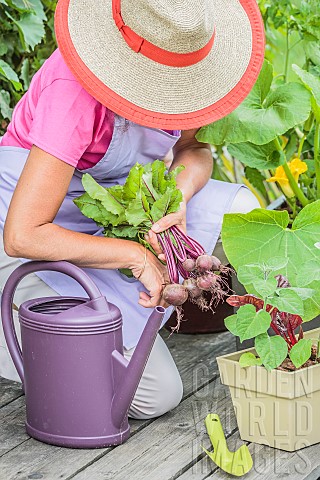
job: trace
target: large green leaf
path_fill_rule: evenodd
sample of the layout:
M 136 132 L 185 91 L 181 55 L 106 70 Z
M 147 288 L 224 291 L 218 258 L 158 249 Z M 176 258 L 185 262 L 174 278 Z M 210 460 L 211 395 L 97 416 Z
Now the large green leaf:
M 6 11 L 6 14 L 18 28 L 20 34 L 20 38 L 23 45 L 26 50 L 29 51 L 29 47 L 32 49 L 41 42 L 45 34 L 45 31 L 43 19 L 43 14 L 37 12 L 33 13 L 33 12 L 22 14 L 19 20 L 17 20 L 13 17 Z
M 262 333 L 255 338 L 255 349 L 258 355 L 261 359 L 264 366 L 269 370 L 273 369 L 279 366 L 287 356 L 288 349 L 286 341 L 280 336 L 270 336 L 266 333 Z
M 256 209 L 246 214 L 226 214 L 223 221 L 222 234 L 223 247 L 230 263 L 237 269 L 242 265 L 266 263 L 276 257 L 288 258 L 288 263 L 277 272 L 285 275 L 294 287 L 304 286 L 297 283 L 298 275 L 306 262 L 319 262 L 320 252 L 314 245 L 320 240 L 320 200 L 319 200 L 303 208 L 292 224 L 292 228 L 288 228 L 289 224 L 289 216 L 287 211 L 274 211 L 262 209 Z M 304 300 L 304 320 L 310 320 L 320 313 L 320 280 L 314 280 L 307 286 L 315 290 L 313 297 Z M 248 293 L 258 294 L 252 283 L 245 284 Z
M 316 118 L 320 123 L 320 79 L 305 70 L 301 69 L 298 65 L 293 65 L 292 67 L 295 72 L 298 76 L 307 89 L 311 92 L 312 96 L 312 108 L 314 112 Z
M 207 142 L 216 145 L 220 145 L 224 143 L 233 143 L 250 142 L 258 145 L 262 145 L 270 142 L 278 136 L 283 134 L 291 128 L 303 122 L 308 118 L 310 111 L 310 94 L 306 88 L 302 85 L 294 82 L 285 84 L 270 90 L 273 74 L 273 70 L 271 64 L 265 61 L 257 81 L 250 93 L 237 109 L 230 114 L 220 120 L 200 129 L 197 135 L 197 139 L 202 142 Z
M 228 148 L 229 153 L 239 160 L 245 165 L 258 169 L 262 170 L 273 169 L 285 163 L 286 159 L 284 154 L 280 154 L 276 147 L 275 143 L 273 141 L 263 145 L 256 145 L 252 143 L 248 142 L 233 144 L 229 145 Z

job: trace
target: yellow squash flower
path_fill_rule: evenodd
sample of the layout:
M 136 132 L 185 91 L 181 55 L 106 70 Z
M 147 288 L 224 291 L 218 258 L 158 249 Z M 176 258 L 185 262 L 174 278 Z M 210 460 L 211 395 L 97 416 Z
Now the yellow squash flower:
M 294 192 L 293 192 L 288 179 L 282 166 L 276 167 L 275 175 L 267 180 L 267 182 L 277 182 L 280 186 L 284 194 L 289 198 L 294 197 Z M 308 170 L 307 164 L 296 157 L 290 162 L 288 162 L 288 166 L 296 182 L 298 181 L 300 174 L 304 173 Z

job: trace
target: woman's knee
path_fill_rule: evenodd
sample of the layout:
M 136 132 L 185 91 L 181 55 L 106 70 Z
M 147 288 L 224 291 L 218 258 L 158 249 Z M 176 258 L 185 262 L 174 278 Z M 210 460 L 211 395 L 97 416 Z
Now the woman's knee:
M 247 213 L 251 211 L 256 208 L 260 208 L 259 202 L 256 196 L 247 188 L 243 186 L 240 188 L 235 196 L 230 208 L 229 213 Z
M 174 361 L 166 345 L 160 336 L 158 335 L 155 343 L 147 363 L 129 411 L 129 416 L 138 419 L 146 419 L 160 416 L 176 407 L 181 401 L 183 394 L 183 387 L 181 378 Z M 134 349 L 125 354 L 129 361 Z
M 183 393 L 183 387 L 180 375 L 177 372 L 176 374 L 168 373 L 164 377 L 150 383 L 149 388 L 146 383 L 146 381 L 144 386 L 140 384 L 129 410 L 129 416 L 136 419 L 147 419 L 161 416 L 178 406 L 182 399 Z

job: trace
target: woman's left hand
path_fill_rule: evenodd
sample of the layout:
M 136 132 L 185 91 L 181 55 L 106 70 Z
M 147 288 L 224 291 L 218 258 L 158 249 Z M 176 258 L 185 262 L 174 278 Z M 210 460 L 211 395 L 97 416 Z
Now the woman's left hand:
M 181 202 L 179 211 L 167 215 L 156 222 L 149 231 L 145 238 L 151 246 L 158 256 L 159 260 L 165 260 L 165 256 L 162 252 L 162 249 L 158 242 L 156 234 L 162 232 L 166 230 L 170 227 L 174 225 L 178 227 L 184 232 L 186 233 L 186 201 Z

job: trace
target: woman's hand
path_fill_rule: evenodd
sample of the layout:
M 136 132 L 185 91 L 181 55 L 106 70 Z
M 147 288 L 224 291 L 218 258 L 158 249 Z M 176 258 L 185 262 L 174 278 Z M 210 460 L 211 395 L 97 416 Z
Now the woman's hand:
M 146 236 L 146 241 L 148 241 L 160 260 L 165 260 L 165 257 L 159 244 L 157 238 L 157 233 L 161 233 L 169 228 L 174 225 L 178 226 L 182 231 L 186 233 L 186 200 L 182 200 L 179 211 L 167 215 L 154 224 L 151 229 Z
M 162 297 L 162 293 L 165 285 L 169 283 L 169 280 L 166 266 L 162 264 L 151 251 L 142 249 L 142 252 L 138 261 L 137 265 L 132 268 L 133 275 L 141 281 L 148 291 L 149 295 L 145 292 L 140 292 L 139 304 L 146 308 L 155 307 L 160 304 L 165 307 L 169 306 L 164 301 Z

